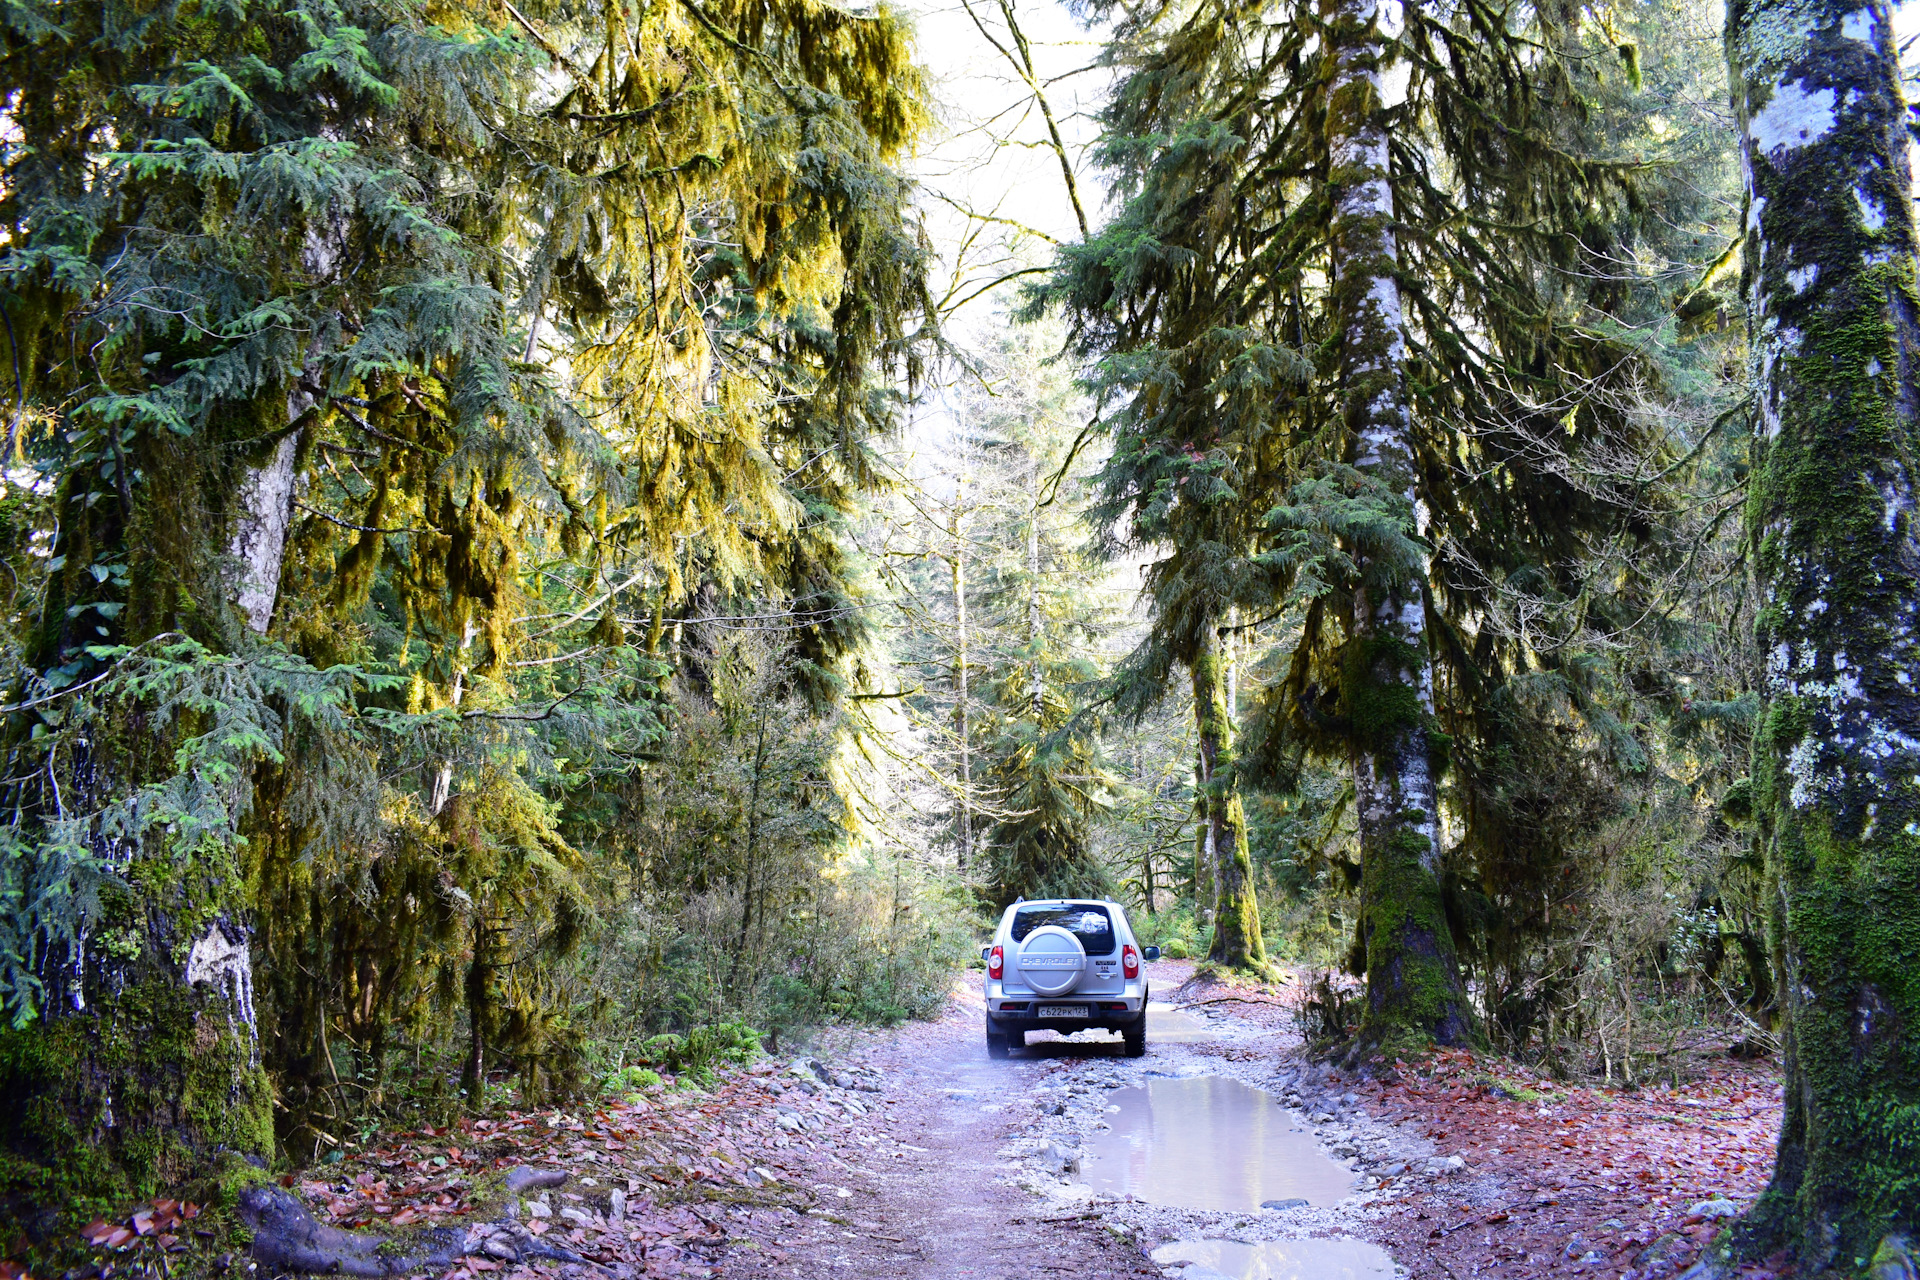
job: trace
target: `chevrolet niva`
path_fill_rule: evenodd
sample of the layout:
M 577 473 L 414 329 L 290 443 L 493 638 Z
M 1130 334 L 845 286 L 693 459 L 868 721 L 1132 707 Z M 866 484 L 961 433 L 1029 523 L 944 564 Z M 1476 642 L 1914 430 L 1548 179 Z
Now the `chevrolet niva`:
M 1017 901 L 1005 911 L 991 943 L 981 951 L 987 963 L 985 984 L 987 1045 L 990 1057 L 1006 1058 L 1012 1046 L 1024 1046 L 1027 1031 L 1050 1029 L 1065 1035 L 1092 1028 L 1120 1031 L 1128 1057 L 1145 1055 L 1148 987 L 1141 964 L 1160 958 L 1158 947 L 1139 947 L 1122 905 L 1106 900 Z

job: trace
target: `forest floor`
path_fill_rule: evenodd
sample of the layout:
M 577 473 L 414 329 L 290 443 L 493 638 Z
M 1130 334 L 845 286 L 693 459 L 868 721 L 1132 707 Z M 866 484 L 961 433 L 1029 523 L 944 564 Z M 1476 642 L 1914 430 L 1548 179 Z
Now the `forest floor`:
M 356 1255 L 348 1273 L 521 1280 L 700 1276 L 739 1280 L 1181 1276 L 1217 1280 L 1218 1272 L 1168 1261 L 1167 1242 L 1224 1241 L 1285 1251 L 1310 1238 L 1357 1239 L 1385 1247 L 1411 1280 L 1580 1275 L 1660 1280 L 1678 1275 L 1767 1179 L 1781 1098 L 1773 1069 L 1721 1059 L 1691 1082 L 1634 1092 L 1551 1082 L 1504 1061 L 1451 1052 L 1368 1082 L 1306 1062 L 1283 987 L 1258 989 L 1191 982 L 1191 966 L 1165 961 L 1150 968 L 1157 1000 L 1171 1001 L 1199 1033 L 1163 1038 L 1141 1059 L 1122 1058 L 1117 1037 L 1044 1038 L 1006 1062 L 986 1058 L 977 983 L 963 981 L 939 1021 L 821 1036 L 808 1059 L 736 1070 L 710 1091 L 666 1090 L 583 1110 L 503 1113 L 450 1128 L 381 1136 L 339 1161 L 278 1182 L 321 1228 L 377 1233 L 404 1242 Z M 1080 1176 L 1083 1154 L 1111 1124 L 1110 1092 L 1156 1079 L 1222 1076 L 1265 1090 L 1338 1162 L 1353 1193 L 1326 1207 L 1183 1209 L 1097 1192 Z M 68 1275 L 270 1275 L 284 1268 L 213 1256 L 214 1240 L 196 1240 L 191 1206 L 163 1199 L 125 1220 L 92 1224 L 95 1266 Z M 1334 1276 L 1331 1266 L 1257 1272 L 1258 1276 Z

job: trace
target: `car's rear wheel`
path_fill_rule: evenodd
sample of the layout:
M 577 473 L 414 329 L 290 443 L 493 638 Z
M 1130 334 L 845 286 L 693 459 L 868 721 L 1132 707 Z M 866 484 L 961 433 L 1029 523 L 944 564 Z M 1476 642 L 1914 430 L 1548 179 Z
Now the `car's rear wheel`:
M 989 1057 L 993 1059 L 1005 1059 L 1009 1058 L 1010 1044 L 1008 1035 L 989 1030 L 986 1036 L 987 1046 Z
M 1145 1055 L 1147 1044 L 1145 1011 L 1134 1025 L 1123 1028 L 1124 1056 L 1137 1058 Z
M 1027 1031 L 1021 1030 L 1008 1033 L 1011 1047 L 1023 1049 L 1027 1047 Z

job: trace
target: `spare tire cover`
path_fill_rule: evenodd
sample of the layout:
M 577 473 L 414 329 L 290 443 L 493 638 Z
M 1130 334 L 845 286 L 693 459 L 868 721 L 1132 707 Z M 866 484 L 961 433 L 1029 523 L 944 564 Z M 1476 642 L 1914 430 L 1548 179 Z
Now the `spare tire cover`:
M 1046 925 L 1035 929 L 1023 942 L 1018 957 L 1018 967 L 1029 988 L 1043 995 L 1058 996 L 1071 991 L 1079 981 L 1086 964 L 1085 952 L 1078 938 L 1070 931 L 1057 925 Z

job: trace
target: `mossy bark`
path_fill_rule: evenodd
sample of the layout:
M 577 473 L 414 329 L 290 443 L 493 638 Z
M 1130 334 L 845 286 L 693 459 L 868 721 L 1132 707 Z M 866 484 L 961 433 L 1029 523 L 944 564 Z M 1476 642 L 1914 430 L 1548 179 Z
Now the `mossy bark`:
M 1755 747 L 1753 808 L 1765 845 L 1785 1039 L 1786 1109 L 1774 1179 L 1740 1237 L 1755 1250 L 1791 1243 L 1809 1267 L 1860 1271 L 1888 1239 L 1920 1231 L 1920 686 L 1920 550 L 1913 492 L 1920 442 L 1920 330 L 1905 110 L 1889 9 L 1842 0 L 1737 0 L 1729 6 L 1728 57 L 1750 193 L 1746 271 L 1759 413 L 1748 515 L 1761 596 L 1757 641 L 1764 657 L 1766 705 Z
M 0 1030 L 0 1222 L 24 1226 L 38 1239 L 205 1172 L 230 1153 L 264 1162 L 274 1151 L 271 1091 L 254 1039 L 247 938 L 219 906 L 238 893 L 239 877 L 195 876 L 175 894 L 108 893 L 87 959 L 91 972 L 61 990 L 61 1007 L 29 1026 Z M 131 880 L 155 869 L 134 866 Z
M 44 711 L 16 713 L 7 726 L 10 749 L 50 782 L 43 792 L 13 791 L 13 822 L 39 821 L 34 890 L 49 892 L 52 878 L 74 876 L 70 932 L 42 934 L 35 969 L 42 984 L 34 1020 L 0 1032 L 0 1222 L 27 1225 L 31 1235 L 67 1226 L 197 1175 L 234 1155 L 264 1163 L 274 1152 L 272 1094 L 256 1032 L 249 886 L 239 850 L 215 836 L 189 841 L 164 830 L 131 835 L 98 817 L 129 791 L 171 770 L 177 738 L 198 728 L 191 712 L 168 725 L 149 719 L 150 705 L 117 703 L 77 739 L 62 738 L 63 720 Z M 65 481 L 58 553 L 68 565 L 47 595 L 33 666 L 99 674 L 105 666 L 90 645 L 139 643 L 164 632 L 237 635 L 249 614 L 233 597 L 250 584 L 252 608 L 270 615 L 280 552 L 257 553 L 239 585 L 207 547 L 251 515 L 249 479 L 266 460 L 234 446 L 223 463 L 212 450 L 191 453 L 175 438 L 148 436 L 122 442 L 128 464 L 172 483 L 120 489 L 106 473 L 72 472 Z M 89 565 L 131 563 L 121 609 L 81 603 L 113 598 L 114 582 L 86 571 Z M 208 433 L 260 438 L 257 420 L 238 414 L 214 420 Z M 51 854 L 52 827 L 78 819 L 79 854 Z M 231 779 L 223 804 L 237 806 L 250 778 Z
M 1198 747 L 1198 784 L 1202 848 L 1211 852 L 1207 859 L 1213 889 L 1214 917 L 1208 961 L 1231 968 L 1264 971 L 1267 965 L 1251 862 L 1247 846 L 1245 817 L 1235 778 L 1233 726 L 1227 710 L 1224 650 L 1216 626 L 1203 626 L 1200 648 L 1191 665 Z
M 1422 565 L 1409 566 L 1373 547 L 1357 547 L 1350 653 L 1342 692 L 1354 733 L 1352 763 L 1363 872 L 1362 931 L 1367 963 L 1368 997 L 1361 1037 L 1364 1046 L 1388 1048 L 1426 1039 L 1452 1045 L 1471 1034 L 1452 942 L 1441 901 L 1439 821 L 1427 726 L 1431 715 L 1431 669 L 1426 640 Z M 1390 155 L 1380 96 L 1382 62 L 1387 43 L 1377 0 L 1335 0 L 1326 14 L 1332 72 L 1327 120 L 1332 220 L 1333 301 L 1341 324 L 1340 391 L 1356 469 L 1382 482 L 1419 522 L 1421 508 L 1404 381 L 1406 346 L 1389 175 Z

